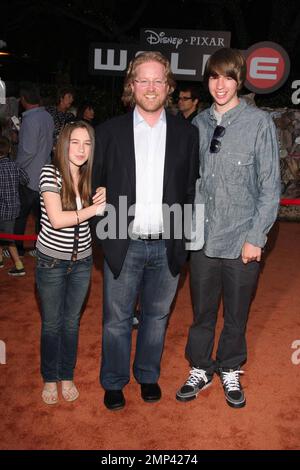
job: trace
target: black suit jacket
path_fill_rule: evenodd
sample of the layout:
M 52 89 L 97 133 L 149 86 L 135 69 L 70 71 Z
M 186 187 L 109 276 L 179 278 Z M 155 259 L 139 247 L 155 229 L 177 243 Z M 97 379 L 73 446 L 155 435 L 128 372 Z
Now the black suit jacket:
M 100 240 L 106 260 L 115 277 L 119 276 L 126 255 L 130 240 L 129 236 L 123 233 L 123 239 L 119 232 L 119 218 L 124 217 L 126 229 L 133 223 L 134 214 L 128 215 L 126 210 L 119 205 L 119 196 L 127 196 L 127 209 L 136 203 L 136 183 L 133 117 L 133 111 L 107 121 L 96 128 L 96 142 L 93 173 L 93 191 L 99 186 L 106 186 L 107 203 L 113 206 L 116 211 L 116 238 L 113 234 L 108 238 Z M 194 204 L 195 183 L 199 175 L 198 130 L 189 123 L 166 112 L 167 121 L 166 144 L 163 187 L 163 203 L 170 207 L 174 204 L 178 204 L 183 208 L 184 204 Z M 174 221 L 171 221 L 170 236 L 166 241 L 167 254 L 170 271 L 174 276 L 178 274 L 186 259 L 185 242 L 183 235 L 178 239 L 174 239 Z M 95 217 L 94 226 L 100 221 L 104 225 L 103 217 Z M 163 209 L 164 228 L 166 213 Z

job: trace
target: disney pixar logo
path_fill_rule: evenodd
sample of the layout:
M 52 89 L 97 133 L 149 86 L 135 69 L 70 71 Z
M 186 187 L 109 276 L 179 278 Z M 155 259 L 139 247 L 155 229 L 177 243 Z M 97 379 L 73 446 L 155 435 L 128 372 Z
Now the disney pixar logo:
M 175 49 L 182 45 L 188 46 L 215 47 L 225 47 L 225 40 L 224 36 L 200 35 L 191 35 L 187 34 L 186 35 L 187 31 L 182 31 L 183 35 L 180 35 L 180 30 L 178 31 L 170 30 L 162 31 L 146 29 L 141 33 L 145 36 L 144 40 L 151 45 L 170 45 L 175 47 Z

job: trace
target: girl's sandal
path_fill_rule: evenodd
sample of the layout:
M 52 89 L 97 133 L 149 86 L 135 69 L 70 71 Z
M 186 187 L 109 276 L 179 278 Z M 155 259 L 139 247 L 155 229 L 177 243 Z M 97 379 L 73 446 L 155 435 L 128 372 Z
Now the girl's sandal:
M 57 387 L 53 389 L 49 389 L 47 385 L 45 385 L 42 394 L 42 398 L 45 404 L 52 405 L 57 403 L 58 401 L 58 396 Z
M 62 385 L 62 395 L 65 400 L 69 402 L 75 401 L 79 396 L 79 393 L 73 381 L 70 387 Z

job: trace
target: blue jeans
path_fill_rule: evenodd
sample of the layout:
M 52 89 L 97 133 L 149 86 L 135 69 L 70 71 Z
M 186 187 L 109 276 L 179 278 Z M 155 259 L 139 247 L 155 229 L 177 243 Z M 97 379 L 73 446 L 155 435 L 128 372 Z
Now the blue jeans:
M 73 380 L 74 370 L 76 364 L 79 328 L 81 310 L 89 287 L 92 265 L 92 256 L 73 262 L 69 260 L 56 259 L 45 255 L 38 251 L 37 255 L 36 280 L 41 306 L 42 327 L 41 332 L 41 373 L 45 382 L 56 382 L 62 380 Z
M 102 350 L 102 361 L 100 375 L 100 381 L 105 390 L 115 390 L 122 389 L 130 380 L 130 363 L 132 328 L 132 320 L 138 295 L 141 313 L 137 337 L 136 349 L 133 370 L 135 378 L 139 383 L 154 383 L 158 381 L 166 328 L 170 307 L 176 292 L 179 276 L 173 277 L 169 270 L 164 240 L 153 241 L 131 240 L 120 276 L 115 279 L 107 263 L 104 261 L 104 298 L 103 321 Z

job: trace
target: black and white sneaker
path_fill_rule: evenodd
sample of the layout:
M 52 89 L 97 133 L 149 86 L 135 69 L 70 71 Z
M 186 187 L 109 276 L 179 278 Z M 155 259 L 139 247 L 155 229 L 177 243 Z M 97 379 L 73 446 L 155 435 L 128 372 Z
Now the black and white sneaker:
M 236 408 L 240 408 L 246 405 L 246 401 L 244 392 L 240 383 L 240 374 L 244 374 L 244 371 L 239 369 L 235 369 L 219 368 L 219 373 L 225 394 L 226 400 L 229 406 Z
M 188 379 L 176 394 L 176 399 L 180 401 L 189 401 L 195 399 L 200 391 L 205 389 L 211 384 L 212 380 L 212 376 L 208 376 L 205 370 L 194 367 L 190 370 L 190 374 Z
M 137 308 L 135 308 L 132 320 L 132 328 L 134 329 L 138 329 L 140 321 L 141 311 Z
M 134 329 L 138 329 L 139 323 L 139 318 L 137 316 L 137 312 L 135 312 L 135 313 L 132 320 L 132 328 Z
M 26 273 L 24 268 L 18 269 L 17 267 L 13 267 L 15 268 L 12 268 L 8 271 L 8 275 L 16 277 L 23 276 L 26 274 Z

